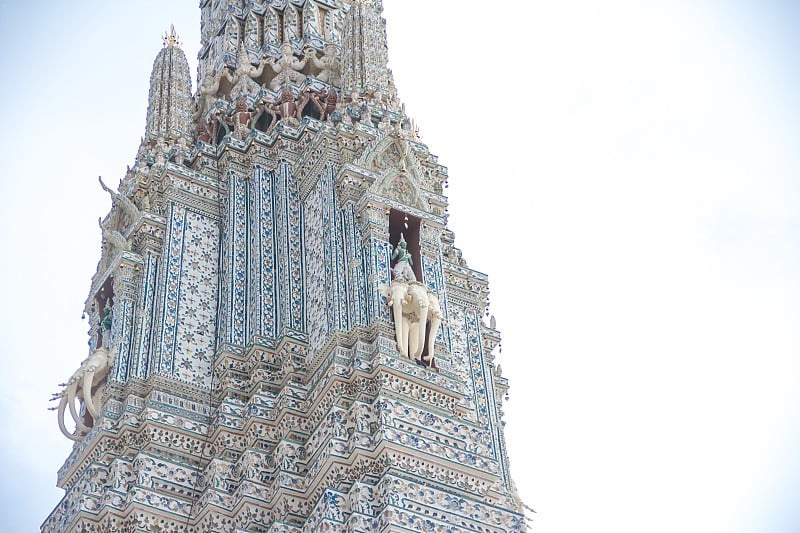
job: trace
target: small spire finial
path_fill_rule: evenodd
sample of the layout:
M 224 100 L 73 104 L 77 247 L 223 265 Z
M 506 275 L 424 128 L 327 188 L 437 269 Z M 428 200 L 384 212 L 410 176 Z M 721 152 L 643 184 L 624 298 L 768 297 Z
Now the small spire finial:
M 164 46 L 178 46 L 178 48 L 181 44 L 179 38 L 179 37 L 176 33 L 174 26 L 171 23 L 169 32 L 165 32 L 163 39 Z

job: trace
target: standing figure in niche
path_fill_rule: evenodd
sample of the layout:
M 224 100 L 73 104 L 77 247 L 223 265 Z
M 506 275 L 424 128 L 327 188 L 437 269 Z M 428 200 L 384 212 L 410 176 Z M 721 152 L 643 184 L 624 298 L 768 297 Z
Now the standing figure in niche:
M 416 276 L 412 269 L 413 259 L 407 248 L 407 244 L 403 236 L 401 234 L 401 240 L 395 248 L 391 256 L 391 260 L 397 260 L 393 270 L 394 279 L 396 280 L 408 282 L 417 281 Z
M 338 95 L 336 89 L 332 87 L 329 87 L 325 99 L 325 107 L 324 111 L 322 115 L 322 120 L 324 120 L 337 110 L 338 102 Z
M 292 126 L 296 126 L 300 123 L 297 117 L 298 113 L 298 107 L 296 102 L 294 93 L 288 85 L 285 86 L 280 94 L 277 109 L 282 121 Z
M 104 308 L 104 313 L 102 318 L 100 321 L 101 330 L 105 333 L 106 332 L 110 332 L 113 322 L 113 310 L 109 302 L 107 302 Z
M 253 111 L 249 110 L 247 101 L 242 95 L 236 99 L 235 110 L 231 117 L 226 118 L 226 122 L 233 127 L 233 131 L 232 135 L 240 139 L 244 139 L 250 132 L 251 126 L 258 118 L 262 113 L 261 108 L 263 104 L 259 103 L 259 108 Z
M 251 63 L 247 53 L 243 48 L 240 48 L 238 56 L 237 66 L 232 75 L 229 71 L 225 71 L 223 75 L 232 85 L 230 95 L 233 100 L 241 96 L 246 96 L 255 97 L 260 89 L 260 85 L 252 79 L 262 75 L 266 62 L 264 61 L 259 61 L 259 66 L 254 67 Z
M 294 56 L 293 47 L 290 43 L 286 42 L 281 46 L 281 55 L 271 66 L 276 75 L 274 79 L 270 82 L 270 89 L 274 91 L 284 84 L 300 84 L 305 80 L 306 76 L 299 71 L 305 67 L 306 59 L 300 60 Z
M 309 96 L 314 105 L 318 110 L 320 114 L 320 120 L 324 121 L 329 116 L 336 111 L 338 100 L 338 95 L 336 91 L 333 87 L 329 87 L 329 88 L 320 93 L 309 90 Z

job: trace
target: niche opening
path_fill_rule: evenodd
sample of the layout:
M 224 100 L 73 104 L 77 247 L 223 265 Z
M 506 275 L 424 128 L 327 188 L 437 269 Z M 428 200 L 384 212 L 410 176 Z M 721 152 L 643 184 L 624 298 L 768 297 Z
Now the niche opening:
M 399 244 L 402 235 L 407 244 L 407 249 L 411 256 L 414 263 L 411 265 L 417 281 L 423 282 L 422 273 L 420 241 L 420 233 L 421 219 L 395 209 L 390 209 L 389 224 L 390 242 L 393 250 Z M 391 262 L 391 267 L 394 268 L 397 260 Z

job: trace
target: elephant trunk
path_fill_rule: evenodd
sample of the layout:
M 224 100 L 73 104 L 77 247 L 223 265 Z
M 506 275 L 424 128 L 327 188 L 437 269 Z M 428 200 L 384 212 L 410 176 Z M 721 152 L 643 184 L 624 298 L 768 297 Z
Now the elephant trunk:
M 430 362 L 433 360 L 435 343 L 442 320 L 439 315 L 434 315 L 431 317 L 430 326 L 429 337 L 427 341 L 428 345 L 427 356 L 424 358 L 426 362 Z
M 392 301 L 392 306 L 395 325 L 396 337 L 399 352 L 405 357 L 409 357 L 409 351 L 407 343 L 408 337 L 406 330 L 406 324 L 403 315 L 403 308 L 402 310 L 403 303 L 402 299 Z
M 427 314 L 427 307 L 420 307 L 420 314 L 421 318 L 416 322 L 411 325 L 411 330 L 409 336 L 410 351 L 414 360 L 420 360 L 425 346 L 426 322 L 425 317 Z

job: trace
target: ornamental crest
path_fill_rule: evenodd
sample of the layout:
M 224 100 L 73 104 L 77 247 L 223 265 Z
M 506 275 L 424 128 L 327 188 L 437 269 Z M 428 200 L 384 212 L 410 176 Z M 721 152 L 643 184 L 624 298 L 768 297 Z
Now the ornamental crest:
M 384 195 L 390 198 L 408 205 L 416 205 L 416 192 L 414 187 L 403 172 L 392 179 L 388 181 L 384 191 Z

